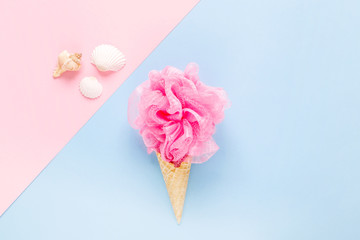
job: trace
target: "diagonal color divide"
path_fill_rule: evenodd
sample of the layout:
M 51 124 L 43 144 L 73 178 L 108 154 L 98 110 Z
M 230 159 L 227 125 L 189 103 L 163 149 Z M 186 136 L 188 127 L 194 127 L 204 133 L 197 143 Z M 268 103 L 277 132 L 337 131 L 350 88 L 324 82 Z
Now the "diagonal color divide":
M 0 216 L 7 209 L 51 160 L 121 84 L 196 4 L 199 0 L 150 0 L 103 0 L 93 1 L 83 0 L 75 1 L 69 0 L 55 1 L 35 0 L 33 1 L 1 1 L 0 27 L 2 31 L 0 38 L 0 51 L 3 55 L 0 59 L 2 92 L 0 96 Z M 113 73 L 100 73 L 90 64 L 89 57 L 93 48 L 102 43 L 109 43 L 118 47 L 127 57 L 127 65 L 122 71 Z M 65 74 L 59 79 L 52 79 L 52 72 L 55 66 L 57 56 L 63 49 L 83 53 L 82 67 L 79 72 Z M 96 100 L 88 100 L 81 96 L 78 89 L 79 81 L 86 76 L 96 76 L 105 87 L 102 96 Z

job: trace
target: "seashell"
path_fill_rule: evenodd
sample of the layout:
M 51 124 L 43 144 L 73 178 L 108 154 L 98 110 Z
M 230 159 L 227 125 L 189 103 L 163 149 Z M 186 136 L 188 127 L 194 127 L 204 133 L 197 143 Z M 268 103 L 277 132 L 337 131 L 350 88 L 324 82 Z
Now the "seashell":
M 116 71 L 120 70 L 125 66 L 126 62 L 125 55 L 115 47 L 111 45 L 105 44 L 104 44 L 97 46 L 93 51 L 91 57 L 91 63 L 95 65 L 98 69 L 100 71 Z
M 53 74 L 54 79 L 55 78 L 61 76 L 61 74 L 62 74 L 67 71 L 77 71 L 79 70 L 81 65 L 80 63 L 82 55 L 81 53 L 77 53 L 71 54 L 66 50 L 65 50 L 59 54 L 58 59 L 58 64 L 56 69 Z
M 83 96 L 93 99 L 98 97 L 101 95 L 103 88 L 103 87 L 95 77 L 86 77 L 81 80 L 79 89 Z

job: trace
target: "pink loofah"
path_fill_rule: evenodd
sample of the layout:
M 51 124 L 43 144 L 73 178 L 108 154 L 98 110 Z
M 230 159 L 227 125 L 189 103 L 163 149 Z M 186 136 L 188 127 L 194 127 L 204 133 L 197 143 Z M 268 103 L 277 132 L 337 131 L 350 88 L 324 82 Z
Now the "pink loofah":
M 190 63 L 186 68 L 184 72 L 173 67 L 169 66 L 161 71 L 152 70 L 149 74 L 149 79 L 135 89 L 129 99 L 128 112 L 128 118 L 129 122 L 133 128 L 139 129 L 149 153 L 153 151 L 160 152 L 163 160 L 173 163 L 175 167 L 179 167 L 184 160 L 191 159 L 191 163 L 201 163 L 207 161 L 219 148 L 212 137 L 215 131 L 215 124 L 220 123 L 224 117 L 224 110 L 230 105 L 226 93 L 223 89 L 207 86 L 199 80 L 198 73 L 198 65 L 194 63 Z M 185 158 L 190 155 L 192 158 Z

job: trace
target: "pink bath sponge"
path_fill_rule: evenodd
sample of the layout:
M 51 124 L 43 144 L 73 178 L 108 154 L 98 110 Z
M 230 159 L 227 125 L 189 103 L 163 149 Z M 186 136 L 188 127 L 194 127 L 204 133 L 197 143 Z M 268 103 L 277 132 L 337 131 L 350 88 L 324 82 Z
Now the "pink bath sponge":
M 161 71 L 152 70 L 149 74 L 149 79 L 137 87 L 130 97 L 128 109 L 128 118 L 129 122 L 133 128 L 139 129 L 149 153 L 153 151 L 161 154 L 161 158 L 166 161 L 172 163 L 177 167 L 184 161 L 191 161 L 191 163 L 201 163 L 207 161 L 219 148 L 211 136 L 215 133 L 215 125 L 221 122 L 224 117 L 224 110 L 230 106 L 226 92 L 221 88 L 208 86 L 199 80 L 198 71 L 198 65 L 194 63 L 189 63 L 184 72 L 174 67 L 169 66 Z

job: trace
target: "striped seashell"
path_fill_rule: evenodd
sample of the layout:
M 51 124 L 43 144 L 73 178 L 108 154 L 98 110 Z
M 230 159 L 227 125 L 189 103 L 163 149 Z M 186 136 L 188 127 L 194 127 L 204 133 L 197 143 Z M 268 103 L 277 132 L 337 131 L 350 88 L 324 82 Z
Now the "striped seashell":
M 91 63 L 95 65 L 98 69 L 100 71 L 118 71 L 122 69 L 125 65 L 126 63 L 125 55 L 115 47 L 111 45 L 105 44 L 104 44 L 97 46 L 93 51 L 91 57 Z
M 88 98 L 92 99 L 96 98 L 100 96 L 103 90 L 103 87 L 95 77 L 86 77 L 81 80 L 79 88 L 82 95 Z

